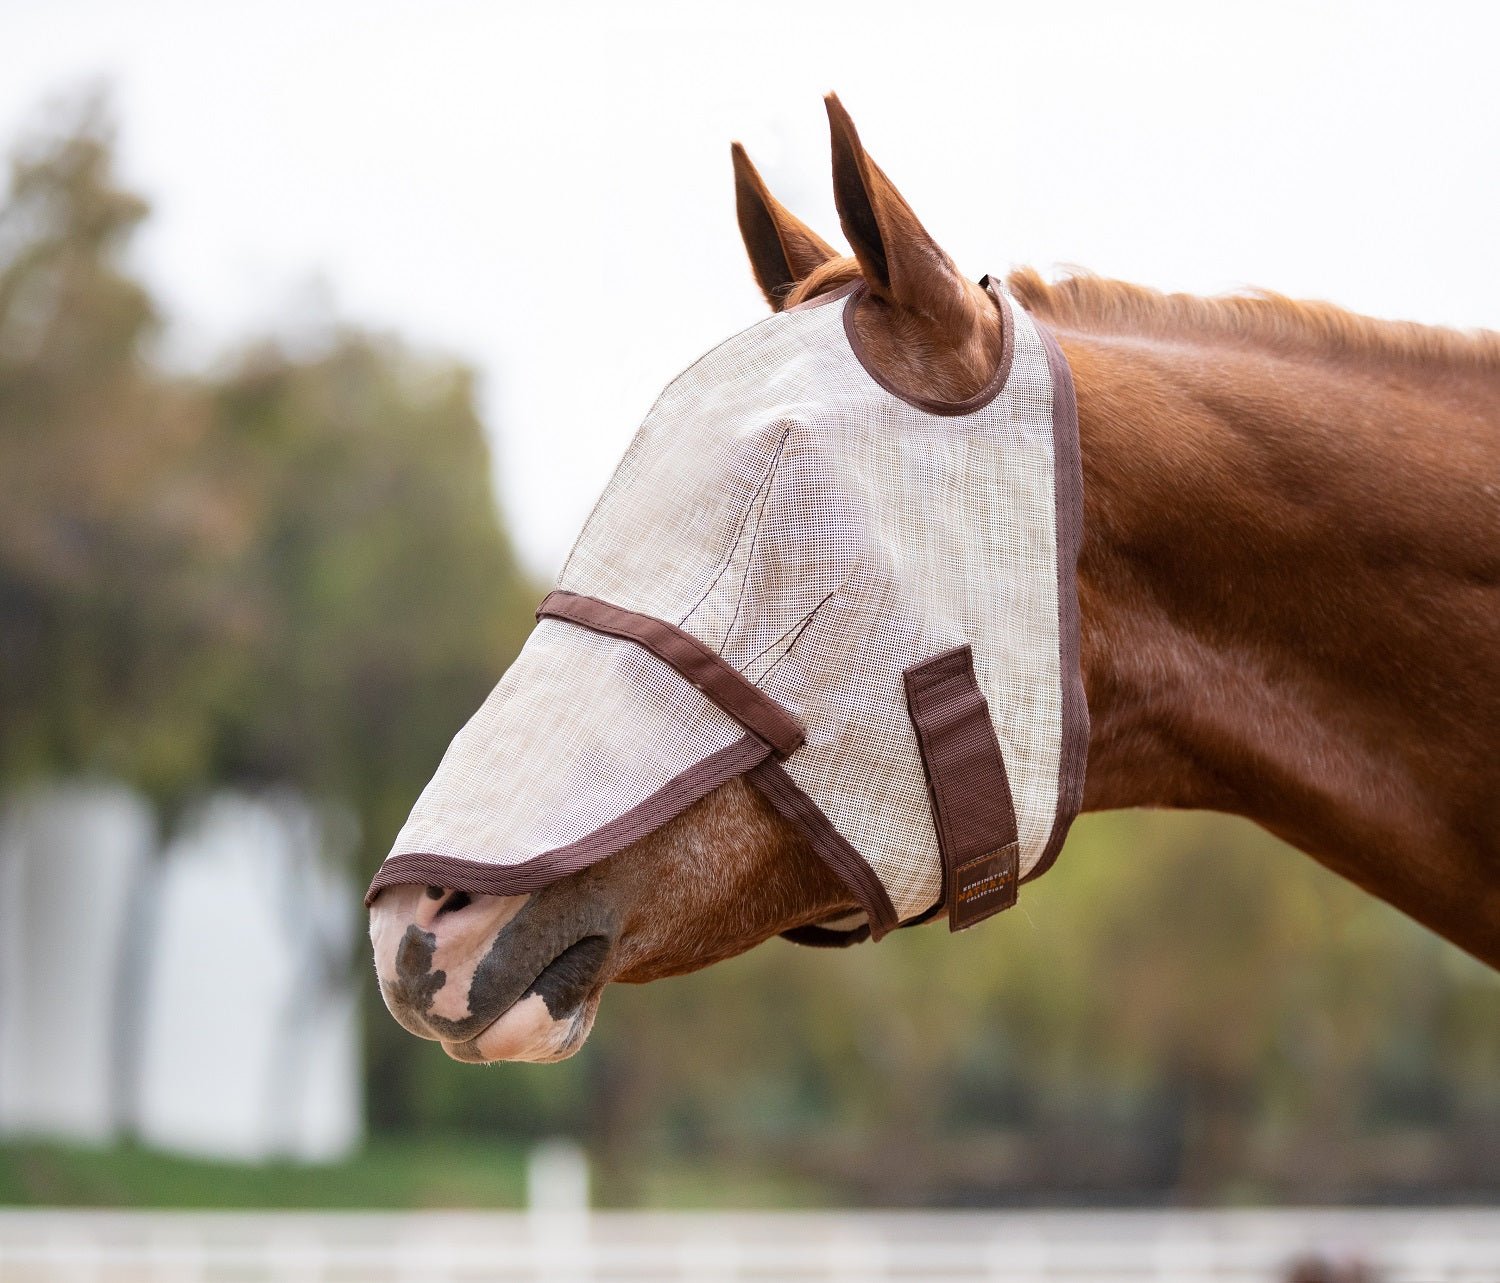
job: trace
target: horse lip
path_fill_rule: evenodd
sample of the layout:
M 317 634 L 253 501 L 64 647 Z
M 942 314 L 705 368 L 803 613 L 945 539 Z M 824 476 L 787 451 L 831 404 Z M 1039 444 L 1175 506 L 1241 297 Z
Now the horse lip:
M 471 1036 L 460 1042 L 442 1041 L 443 1049 L 454 1059 L 470 1063 L 488 1063 L 488 1059 L 478 1050 L 478 1044 L 488 1031 L 506 1017 L 519 1003 L 539 992 L 539 988 L 558 965 L 569 959 L 580 959 L 584 970 L 562 982 L 557 1010 L 546 992 L 540 993 L 551 1017 L 558 1022 L 577 1013 L 603 987 L 595 983 L 608 957 L 611 941 L 606 935 L 588 934 L 566 946 L 549 961 L 518 996 Z
M 481 1064 L 488 1063 L 485 1057 L 478 1051 L 477 1043 L 490 1026 L 486 1026 L 480 1033 L 461 1043 L 444 1042 L 440 1044 L 447 1055 L 456 1060 L 467 1063 Z
M 578 1009 L 598 987 L 597 982 L 610 953 L 612 941 L 606 934 L 592 933 L 579 938 L 555 956 L 537 975 L 520 997 L 535 993 L 542 997 L 550 1015 L 557 1021 Z

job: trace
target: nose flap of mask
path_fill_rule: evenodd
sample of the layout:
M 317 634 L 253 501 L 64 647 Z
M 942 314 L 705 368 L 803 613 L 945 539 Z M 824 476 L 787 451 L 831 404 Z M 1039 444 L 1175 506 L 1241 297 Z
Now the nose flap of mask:
M 750 770 L 773 753 L 772 745 L 750 732 L 681 674 L 641 645 L 557 618 L 543 618 L 488 700 L 456 736 L 370 887 L 370 899 L 382 886 L 424 881 L 475 893 L 520 894 L 533 891 L 622 849 L 668 822 L 721 784 Z

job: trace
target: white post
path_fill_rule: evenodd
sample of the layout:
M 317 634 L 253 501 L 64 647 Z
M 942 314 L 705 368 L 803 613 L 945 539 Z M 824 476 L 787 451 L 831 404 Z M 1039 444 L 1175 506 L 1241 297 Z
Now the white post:
M 584 1217 L 589 1209 L 589 1180 L 587 1158 L 581 1146 L 570 1140 L 553 1138 L 540 1142 L 529 1152 L 527 1164 L 527 1192 L 528 1210 L 534 1215 Z
M 591 1274 L 589 1244 L 589 1177 L 586 1153 L 575 1141 L 551 1138 L 532 1147 L 527 1159 L 527 1202 L 531 1235 L 532 1271 L 534 1278 L 570 1283 L 585 1283 Z

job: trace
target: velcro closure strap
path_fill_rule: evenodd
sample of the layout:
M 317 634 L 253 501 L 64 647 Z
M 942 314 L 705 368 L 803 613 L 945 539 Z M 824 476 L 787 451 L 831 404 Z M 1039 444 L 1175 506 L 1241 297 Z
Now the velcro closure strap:
M 752 683 L 720 655 L 697 638 L 666 621 L 592 597 L 554 589 L 537 608 L 536 618 L 558 618 L 640 645 L 675 670 L 722 709 L 785 758 L 801 746 L 805 738 L 803 727 L 787 709 Z
M 1019 844 L 1014 808 L 1001 750 L 989 714 L 988 704 L 974 676 L 972 649 L 967 644 L 911 667 L 904 674 L 907 703 L 925 769 L 941 856 L 950 930 L 960 931 L 1016 903 L 1019 874 Z

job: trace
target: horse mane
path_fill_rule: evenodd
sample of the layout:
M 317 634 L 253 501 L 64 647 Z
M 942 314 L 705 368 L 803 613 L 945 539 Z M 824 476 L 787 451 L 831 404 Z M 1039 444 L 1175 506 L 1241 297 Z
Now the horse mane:
M 1455 366 L 1500 372 L 1500 332 L 1485 330 L 1468 331 L 1367 317 L 1325 302 L 1295 300 L 1265 289 L 1212 297 L 1163 292 L 1077 270 L 1051 284 L 1031 267 L 1013 269 L 1006 281 L 1007 290 L 1029 311 L 1057 324 L 1089 331 L 1130 334 L 1166 340 L 1210 337 L 1256 343 L 1274 350 L 1424 366 Z M 830 292 L 860 276 L 857 260 L 841 256 L 820 265 L 788 293 L 787 306 Z
M 1273 350 L 1425 366 L 1459 366 L 1500 371 L 1500 333 L 1486 330 L 1467 331 L 1363 316 L 1325 302 L 1295 300 L 1264 289 L 1213 297 L 1163 292 L 1078 271 L 1050 284 L 1031 268 L 1019 268 L 1007 277 L 1007 288 L 1027 310 L 1062 325 L 1163 339 L 1189 339 L 1207 336 L 1259 344 Z
M 836 257 L 827 260 L 816 267 L 804 278 L 794 284 L 786 293 L 783 306 L 791 307 L 822 295 L 860 278 L 862 274 L 855 257 Z

